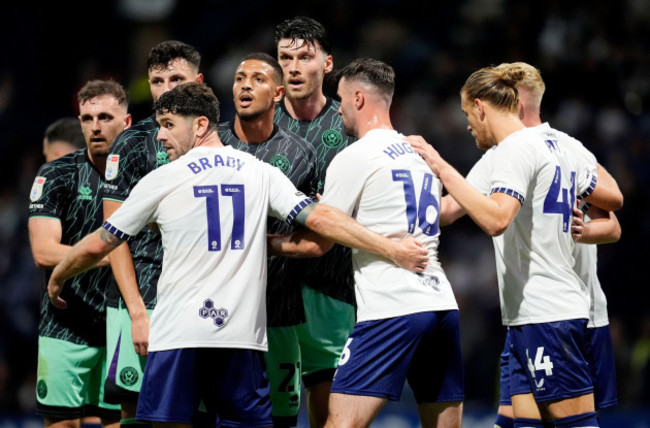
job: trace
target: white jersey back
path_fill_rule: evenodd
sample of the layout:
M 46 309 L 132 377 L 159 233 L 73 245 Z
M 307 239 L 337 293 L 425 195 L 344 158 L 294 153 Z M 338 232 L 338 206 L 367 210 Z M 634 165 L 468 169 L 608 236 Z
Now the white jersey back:
M 588 327 L 601 327 L 609 324 L 607 312 L 607 300 L 597 275 L 597 249 L 596 245 L 583 244 L 576 244 L 573 253 L 575 261 L 574 269 L 583 282 L 588 287 L 590 298 L 590 306 Z M 591 152 L 587 150 L 581 142 L 565 133 L 551 128 L 547 122 L 535 128 L 544 133 L 551 134 L 584 163 L 596 165 L 597 162 L 595 156 Z M 582 202 L 579 208 L 584 208 L 584 202 Z M 585 222 L 590 219 L 585 215 Z
M 362 138 L 339 153 L 332 161 L 327 171 L 324 194 L 321 202 L 335 206 L 352 216 L 369 229 L 396 240 L 412 235 L 429 250 L 430 261 L 425 274 L 418 274 L 399 267 L 382 257 L 365 251 L 353 250 L 353 263 L 355 271 L 355 289 L 358 308 L 357 320 L 362 321 L 389 318 L 418 312 L 457 309 L 457 305 L 449 282 L 438 261 L 437 252 L 439 241 L 439 214 L 441 183 L 424 162 L 404 139 L 403 135 L 391 130 L 372 130 Z
M 552 133 L 536 128 L 523 129 L 510 135 L 497 146 L 487 152 L 468 175 L 468 181 L 485 194 L 497 192 L 508 194 L 519 199 L 522 204 L 520 211 L 505 232 L 494 240 L 503 324 L 510 326 L 583 318 L 589 318 L 589 297 L 585 286 L 573 269 L 574 261 L 572 254 L 575 245 L 570 232 L 572 211 L 577 195 L 588 194 L 595 185 L 595 163 L 590 164 L 576 157 Z
M 105 227 L 118 236 L 134 236 L 145 224 L 156 223 L 161 231 L 164 252 L 162 272 L 158 283 L 157 304 L 152 314 L 149 350 L 154 351 L 185 348 L 211 347 L 266 350 L 266 315 L 265 300 L 266 278 L 266 220 L 268 215 L 289 221 L 311 200 L 297 190 L 278 168 L 265 164 L 249 154 L 227 147 L 220 148 L 198 147 L 176 160 L 153 171 L 141 180 L 124 203 L 108 220 Z

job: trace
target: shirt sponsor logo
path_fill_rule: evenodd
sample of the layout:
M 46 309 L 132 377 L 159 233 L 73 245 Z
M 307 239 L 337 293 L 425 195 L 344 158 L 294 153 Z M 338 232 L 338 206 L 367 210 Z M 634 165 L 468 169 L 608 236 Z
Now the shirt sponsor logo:
M 211 318 L 214 324 L 219 328 L 223 327 L 226 323 L 226 319 L 229 317 L 229 313 L 227 309 L 222 307 L 220 308 L 215 308 L 214 302 L 209 299 L 205 299 L 203 306 L 199 310 L 199 316 L 204 319 Z
M 157 162 L 156 165 L 158 166 L 166 164 L 170 162 L 166 151 L 158 151 L 156 155 Z
M 110 154 L 107 159 L 105 173 L 105 180 L 112 180 L 116 178 L 119 172 L 119 163 L 120 155 Z
M 34 181 L 32 188 L 30 192 L 30 200 L 33 202 L 37 201 L 42 195 L 43 191 L 43 186 L 46 180 L 46 177 L 38 176 L 37 176 Z
M 79 187 L 78 191 L 77 200 L 92 200 L 92 192 L 91 188 L 86 186 L 81 186 L 83 187 Z
M 329 129 L 323 133 L 321 139 L 324 145 L 331 149 L 336 149 L 341 146 L 343 142 L 343 138 L 342 134 L 338 131 L 333 129 Z
M 431 288 L 436 291 L 440 291 L 440 281 L 438 277 L 437 276 L 420 274 L 420 280 L 423 285 L 427 287 Z

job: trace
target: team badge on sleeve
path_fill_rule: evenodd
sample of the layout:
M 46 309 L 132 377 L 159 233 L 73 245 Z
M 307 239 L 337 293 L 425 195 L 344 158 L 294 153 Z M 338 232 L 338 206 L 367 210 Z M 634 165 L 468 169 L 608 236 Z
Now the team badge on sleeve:
M 105 179 L 110 180 L 115 179 L 119 171 L 119 160 L 120 156 L 118 155 L 110 154 L 107 159 L 105 173 Z
M 30 200 L 33 202 L 37 201 L 42 195 L 43 191 L 43 187 L 47 177 L 37 176 L 34 181 L 32 188 L 30 192 Z

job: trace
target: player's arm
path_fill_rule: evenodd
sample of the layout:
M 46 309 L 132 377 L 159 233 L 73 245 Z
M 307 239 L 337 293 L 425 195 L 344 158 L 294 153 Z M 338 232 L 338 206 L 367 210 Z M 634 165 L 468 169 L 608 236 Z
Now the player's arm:
M 62 232 L 62 226 L 59 218 L 45 217 L 31 217 L 28 222 L 29 237 L 32 254 L 36 265 L 39 269 L 52 269 L 63 259 L 72 246 L 61 244 Z M 96 266 L 108 266 L 108 259 L 102 259 Z
M 458 204 L 474 221 L 480 227 L 490 236 L 497 236 L 503 233 L 513 220 L 521 207 L 519 200 L 512 196 L 501 193 L 494 193 L 488 197 L 484 195 L 466 181 L 464 177 L 441 157 L 437 151 L 422 138 L 418 136 L 408 136 L 407 140 L 411 145 L 422 157 L 432 170 L 439 178 L 448 192 Z
M 616 216 L 613 212 L 604 210 L 595 206 L 591 206 L 587 212 L 590 220 L 585 223 L 581 210 L 574 208 L 574 215 L 572 229 L 572 236 L 576 242 L 586 244 L 603 244 L 616 242 L 620 239 L 621 233 L 621 227 Z
M 57 264 L 52 273 L 47 286 L 49 298 L 53 305 L 63 310 L 67 305 L 65 301 L 59 297 L 63 285 L 66 280 L 87 270 L 94 266 L 111 251 L 124 241 L 112 234 L 102 227 L 85 237 L 69 250 L 61 262 Z
M 149 331 L 149 320 L 147 310 L 139 290 L 133 260 L 128 244 L 124 241 L 120 246 L 110 253 L 109 258 L 112 272 L 128 311 L 132 324 L 131 328 L 134 348 L 139 355 L 147 355 Z M 103 203 L 104 219 L 108 219 L 122 204 L 122 202 L 104 199 Z
M 451 224 L 467 213 L 459 203 L 450 195 L 446 195 L 441 198 L 441 204 L 440 209 L 439 222 L 440 226 L 446 226 Z
M 590 195 L 585 198 L 585 201 L 589 202 L 607 211 L 615 211 L 623 207 L 624 199 L 616 181 L 603 166 L 599 164 L 597 165 L 598 177 L 595 188 Z
M 360 249 L 384 256 L 400 266 L 416 272 L 423 272 L 428 262 L 428 251 L 417 241 L 412 236 L 399 241 L 395 241 L 369 230 L 352 218 L 333 206 L 322 204 L 312 203 L 303 209 L 296 217 L 295 221 L 331 241 L 326 241 L 305 231 L 300 231 L 271 243 L 272 250 L 275 254 L 286 255 L 294 255 L 311 251 L 326 252 L 332 246 L 332 242 L 353 248 Z

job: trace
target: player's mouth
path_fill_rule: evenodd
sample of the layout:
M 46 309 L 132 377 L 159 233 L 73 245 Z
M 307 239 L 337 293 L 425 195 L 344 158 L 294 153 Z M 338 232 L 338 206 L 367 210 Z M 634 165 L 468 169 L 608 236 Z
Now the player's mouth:
M 106 139 L 102 137 L 93 137 L 95 138 L 91 138 L 90 142 L 94 144 L 102 144 L 106 143 Z
M 301 79 L 289 79 L 288 82 L 289 86 L 294 89 L 299 89 L 304 83 L 305 82 Z
M 253 100 L 253 97 L 249 94 L 243 94 L 239 96 L 239 102 L 240 106 L 245 107 L 249 107 Z

